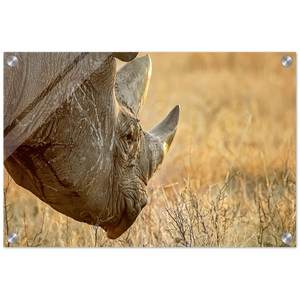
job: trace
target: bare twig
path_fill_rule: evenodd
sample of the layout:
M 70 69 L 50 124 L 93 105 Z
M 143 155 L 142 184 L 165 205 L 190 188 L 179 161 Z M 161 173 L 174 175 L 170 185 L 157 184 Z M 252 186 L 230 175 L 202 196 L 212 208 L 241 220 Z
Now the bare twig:
M 8 174 L 8 179 L 7 184 L 4 189 L 4 200 L 3 204 L 4 214 L 4 222 L 5 224 L 4 231 L 6 235 L 6 236 L 10 233 L 9 230 L 9 223 L 13 216 L 13 212 L 9 217 L 9 212 L 12 206 L 12 202 L 11 204 L 7 204 L 7 195 L 9 191 L 10 182 L 13 180 L 11 178 Z M 7 247 L 10 247 L 10 245 L 8 241 L 7 243 Z

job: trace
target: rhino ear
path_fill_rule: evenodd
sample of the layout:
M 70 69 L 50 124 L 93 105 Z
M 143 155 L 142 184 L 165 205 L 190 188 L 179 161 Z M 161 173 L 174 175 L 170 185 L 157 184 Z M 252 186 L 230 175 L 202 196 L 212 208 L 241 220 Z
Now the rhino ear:
M 121 61 L 128 62 L 132 60 L 137 56 L 138 52 L 114 52 L 113 51 L 112 56 L 117 58 L 121 60 Z
M 145 103 L 149 84 L 150 83 L 152 68 L 151 60 L 148 54 L 144 56 L 137 58 L 126 64 L 118 71 L 116 75 L 115 93 L 117 99 L 121 105 L 125 105 L 138 117 Z

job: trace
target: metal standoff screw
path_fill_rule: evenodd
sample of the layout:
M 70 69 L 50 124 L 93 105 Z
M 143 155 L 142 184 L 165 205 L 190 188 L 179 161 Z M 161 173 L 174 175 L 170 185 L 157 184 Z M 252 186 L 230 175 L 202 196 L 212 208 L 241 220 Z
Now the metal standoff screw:
M 18 240 L 18 235 L 16 233 L 12 232 L 8 234 L 7 237 L 7 241 L 11 244 L 13 244 L 17 242 Z
M 290 56 L 286 55 L 287 56 L 283 56 L 281 60 L 281 62 L 284 67 L 288 67 L 292 65 L 293 61 L 293 60 Z
M 291 234 L 287 232 L 284 232 L 281 237 L 281 239 L 284 244 L 288 244 L 291 243 L 291 242 L 293 238 Z
M 18 65 L 18 58 L 16 56 L 12 55 L 13 56 L 9 56 L 7 60 L 7 64 L 11 67 L 14 67 Z

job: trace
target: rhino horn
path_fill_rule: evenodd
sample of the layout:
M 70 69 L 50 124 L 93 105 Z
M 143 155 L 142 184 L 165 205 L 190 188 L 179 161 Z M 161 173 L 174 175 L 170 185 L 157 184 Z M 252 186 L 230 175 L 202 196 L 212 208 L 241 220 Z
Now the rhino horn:
M 176 105 L 171 111 L 165 119 L 155 127 L 147 132 L 151 139 L 151 143 L 150 148 L 152 149 L 153 157 L 152 159 L 154 164 L 152 168 L 154 172 L 158 169 L 167 153 L 171 145 L 174 138 L 176 132 L 179 119 L 180 111 L 180 105 Z
M 149 55 L 145 55 L 145 56 L 137 58 L 126 64 L 118 71 L 116 75 L 115 93 L 117 99 L 121 105 L 125 105 L 138 117 L 145 103 L 148 89 L 151 77 L 152 69 L 151 59 L 150 59 Z

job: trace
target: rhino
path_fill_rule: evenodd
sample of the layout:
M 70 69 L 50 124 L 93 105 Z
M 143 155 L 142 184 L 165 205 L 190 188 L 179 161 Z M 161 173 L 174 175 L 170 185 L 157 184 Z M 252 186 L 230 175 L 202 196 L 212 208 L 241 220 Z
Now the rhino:
M 166 118 L 150 131 L 143 131 L 139 118 L 142 109 L 145 103 L 152 71 L 151 58 L 147 55 L 138 58 L 136 53 L 120 52 L 92 53 L 4 53 L 4 164 L 7 171 L 16 183 L 29 191 L 59 212 L 78 221 L 93 225 L 97 224 L 105 230 L 108 238 L 115 239 L 121 236 L 134 222 L 147 203 L 147 183 L 160 166 L 168 151 L 176 133 L 180 110 L 179 104 L 173 108 Z M 13 67 L 5 62 L 12 55 L 18 58 L 18 65 Z M 116 58 L 127 63 L 116 72 Z

